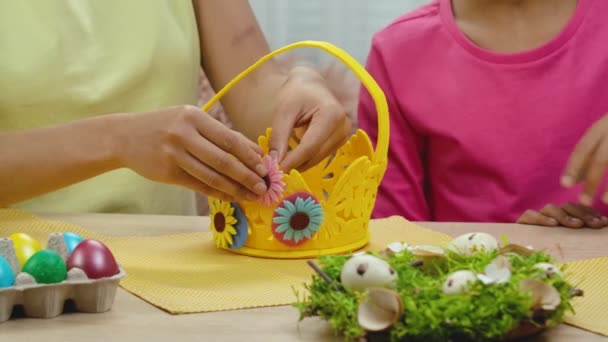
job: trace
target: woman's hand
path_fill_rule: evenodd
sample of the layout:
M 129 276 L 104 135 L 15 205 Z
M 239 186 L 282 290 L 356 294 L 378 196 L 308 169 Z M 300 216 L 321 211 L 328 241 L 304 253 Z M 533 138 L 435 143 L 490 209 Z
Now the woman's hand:
M 329 89 L 324 78 L 317 72 L 307 67 L 294 67 L 290 72 L 285 82 L 277 91 L 274 109 L 273 132 L 270 143 L 270 153 L 275 155 L 281 162 L 281 168 L 286 171 L 293 169 L 305 170 L 315 165 L 331 154 L 348 140 L 352 130 L 352 126 L 343 107 Z M 299 145 L 288 153 L 288 141 L 293 132 L 300 139 Z
M 603 228 L 608 226 L 608 218 L 604 216 L 592 208 L 587 206 L 571 203 L 560 207 L 549 204 L 539 211 L 533 210 L 527 210 L 516 222 L 520 224 L 524 224 L 546 226 L 554 227 L 561 226 L 569 228 L 585 228 L 585 227 L 598 229 Z
M 585 182 L 584 191 L 580 198 L 580 202 L 585 205 L 590 206 L 608 166 L 608 114 L 593 125 L 584 135 L 575 148 L 568 161 L 567 166 L 561 181 L 562 185 L 566 187 L 571 187 L 580 182 Z M 608 192 L 602 196 L 602 201 L 608 204 Z
M 267 190 L 263 177 L 268 173 L 262 162 L 260 148 L 242 135 L 226 127 L 195 106 L 180 106 L 171 108 L 145 113 L 123 115 L 119 136 L 123 144 L 119 154 L 122 166 L 129 168 L 149 179 L 160 182 L 181 185 L 196 191 L 228 201 L 248 199 L 252 201 Z

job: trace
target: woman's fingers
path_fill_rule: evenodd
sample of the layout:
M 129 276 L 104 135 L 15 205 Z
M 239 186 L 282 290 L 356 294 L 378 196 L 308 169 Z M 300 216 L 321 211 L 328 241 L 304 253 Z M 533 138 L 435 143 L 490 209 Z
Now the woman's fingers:
M 248 190 L 239 183 L 218 172 L 187 152 L 185 152 L 177 158 L 177 164 L 181 169 L 191 176 L 215 191 L 222 193 L 231 198 L 239 200 L 255 200 L 258 196 L 258 195 Z
M 263 164 L 261 154 L 261 149 L 251 141 L 241 134 L 233 131 L 208 115 L 198 115 L 194 121 L 198 132 L 208 141 L 214 144 L 217 148 L 225 153 L 233 156 L 251 171 L 257 174 L 260 178 L 266 176 L 268 171 Z M 229 163 L 216 153 L 214 156 L 217 160 L 213 163 L 219 166 L 223 166 Z M 224 172 L 223 168 L 217 169 L 220 172 Z M 244 177 L 244 174 L 240 174 L 239 177 Z
M 177 170 L 175 177 L 175 183 L 181 185 L 190 189 L 198 193 L 203 194 L 207 196 L 211 196 L 227 202 L 231 202 L 235 200 L 233 197 L 226 194 L 213 188 L 202 182 L 185 171 L 181 170 Z

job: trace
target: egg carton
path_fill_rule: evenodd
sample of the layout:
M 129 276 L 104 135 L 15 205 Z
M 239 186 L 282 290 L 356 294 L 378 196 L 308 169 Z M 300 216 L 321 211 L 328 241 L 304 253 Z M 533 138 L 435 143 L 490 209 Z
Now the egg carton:
M 71 300 L 77 312 L 88 313 L 100 313 L 109 311 L 112 307 L 120 280 L 126 276 L 125 270 L 118 264 L 119 273 L 109 277 L 94 279 L 89 279 L 84 271 L 78 268 L 72 268 L 67 273 L 67 278 L 62 282 L 50 284 L 38 284 L 32 275 L 21 271 L 20 264 L 16 255 L 12 239 L 0 238 L 0 255 L 8 261 L 15 276 L 15 283 L 12 287 L 0 288 L 0 324 L 10 319 L 16 306 L 22 306 L 26 317 L 35 318 L 52 318 L 63 314 L 66 301 Z M 69 257 L 69 253 L 62 235 L 58 233 L 52 233 L 49 238 L 46 248 L 60 255 L 66 264 Z

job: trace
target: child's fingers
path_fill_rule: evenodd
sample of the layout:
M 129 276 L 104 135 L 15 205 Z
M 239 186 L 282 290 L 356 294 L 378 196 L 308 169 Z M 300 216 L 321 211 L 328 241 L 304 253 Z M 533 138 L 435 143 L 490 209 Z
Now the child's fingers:
M 540 212 L 533 210 L 527 210 L 517 221 L 516 223 L 521 224 L 533 225 L 546 226 L 558 226 L 559 222 L 555 219 L 542 214 Z
M 588 161 L 588 169 L 586 173 L 582 174 L 585 185 L 584 191 L 580 198 L 580 202 L 584 205 L 591 206 L 595 195 L 608 165 L 608 142 L 605 138 L 601 140 L 593 152 Z
M 596 210 L 592 207 L 573 203 L 573 205 L 577 205 L 580 209 L 591 215 L 600 219 L 604 224 L 608 226 L 608 217 L 605 216 L 601 213 Z
M 601 214 L 589 207 L 584 206 L 577 204 L 569 204 L 562 206 L 563 210 L 573 217 L 576 217 L 584 221 L 586 226 L 592 228 L 601 228 L 606 226 L 608 222 L 604 219 L 603 219 Z
M 286 171 L 293 169 L 300 169 L 310 161 L 315 159 L 319 161 L 323 159 L 333 151 L 328 151 L 321 149 L 325 146 L 334 146 L 341 141 L 350 133 L 350 123 L 343 114 L 340 106 L 328 106 L 321 109 L 319 113 L 313 117 L 298 146 L 289 153 L 284 159 L 281 164 L 281 168 Z
M 564 187 L 571 187 L 580 181 L 583 177 L 583 172 L 586 168 L 594 151 L 601 140 L 601 132 L 593 126 L 583 137 L 576 146 L 567 163 L 566 168 L 562 177 L 561 182 Z
M 572 228 L 581 228 L 584 226 L 584 222 L 579 218 L 568 215 L 568 213 L 561 208 L 558 207 L 551 204 L 547 204 L 543 209 L 541 209 L 540 213 L 548 217 L 550 217 L 558 221 L 560 225 L 565 227 Z

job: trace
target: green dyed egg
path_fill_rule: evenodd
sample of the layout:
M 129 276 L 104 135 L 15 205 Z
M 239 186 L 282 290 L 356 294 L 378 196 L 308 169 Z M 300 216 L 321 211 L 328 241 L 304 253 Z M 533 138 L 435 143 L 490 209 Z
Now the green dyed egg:
M 59 254 L 51 250 L 46 249 L 38 252 L 31 256 L 24 266 L 22 272 L 28 273 L 35 279 L 37 283 L 44 284 L 58 283 L 64 281 L 67 277 L 67 271 L 65 263 Z

